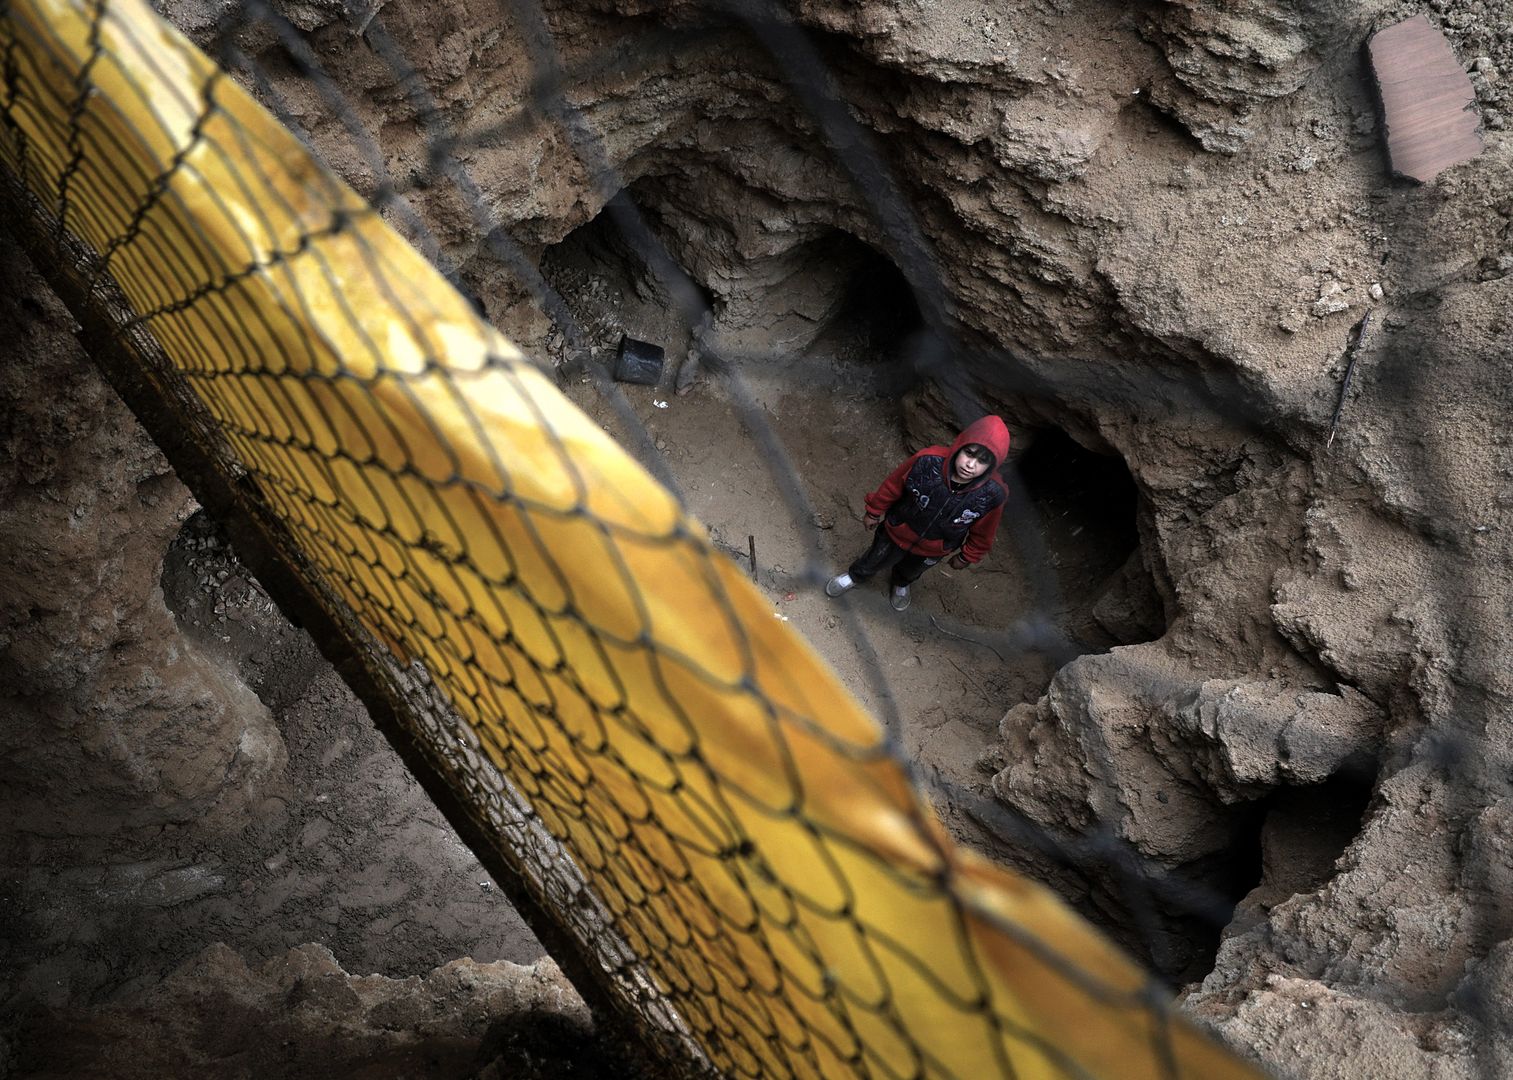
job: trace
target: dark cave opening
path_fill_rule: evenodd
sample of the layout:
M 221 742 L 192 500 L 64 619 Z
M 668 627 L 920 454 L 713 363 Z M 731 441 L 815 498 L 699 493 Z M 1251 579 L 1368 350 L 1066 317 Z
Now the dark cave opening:
M 825 351 L 842 361 L 866 366 L 875 370 L 874 389 L 881 394 L 896 395 L 912 387 L 918 380 L 916 351 L 925 325 L 912 289 L 898 267 L 882 253 L 848 233 L 837 230 L 806 246 L 805 256 L 836 272 L 831 288 L 837 297 L 831 314 L 809 351 Z
M 1258 827 L 1258 867 L 1251 883 L 1257 890 L 1258 902 L 1268 908 L 1294 895 L 1312 892 L 1326 883 L 1333 874 L 1336 863 L 1359 834 L 1377 785 L 1375 768 L 1354 764 L 1340 770 L 1318 785 L 1280 788 L 1264 801 L 1263 818 Z
M 544 251 L 539 271 L 562 303 L 545 347 L 552 362 L 569 370 L 590 360 L 607 366 L 622 334 L 657 344 L 667 351 L 667 365 L 661 385 L 684 389 L 702 373 L 688 358 L 697 328 L 717 356 L 753 378 L 776 376 L 800 390 L 838 390 L 894 399 L 915 384 L 923 321 L 906 278 L 885 255 L 845 230 L 829 226 L 808 226 L 753 253 L 683 187 L 651 178 L 634 184 L 621 195 L 698 292 L 704 312 L 684 311 L 650 257 L 630 243 L 607 208 Z
M 1375 771 L 1366 767 L 1345 767 L 1317 785 L 1280 787 L 1258 801 L 1233 807 L 1231 842 L 1223 851 L 1176 871 L 1173 896 L 1189 896 L 1194 902 L 1189 912 L 1176 908 L 1185 932 L 1179 940 L 1167 935 L 1150 942 L 1149 957 L 1156 967 L 1174 977 L 1175 983 L 1196 982 L 1212 970 L 1222 941 L 1267 921 L 1271 909 L 1295 896 L 1309 894 L 1323 887 L 1334 875 L 1336 863 L 1359 834 L 1375 788 Z
M 1018 489 L 1039 523 L 1049 583 L 1053 584 L 1066 610 L 1074 613 L 1069 630 L 1091 648 L 1133 644 L 1158 639 L 1167 627 L 1166 611 L 1142 551 L 1139 523 L 1140 493 L 1128 467 L 1117 454 L 1098 453 L 1083 446 L 1061 428 L 1032 429 L 1026 450 L 1010 464 L 1011 489 Z
M 544 281 L 560 305 L 546 307 L 553 324 L 545 343 L 548 360 L 571 371 L 588 362 L 606 363 L 623 334 L 666 347 L 673 371 L 687 344 L 691 328 L 666 288 L 650 270 L 645 258 L 626 240 L 607 208 L 543 251 L 539 268 Z M 655 219 L 644 211 L 639 211 L 655 231 Z

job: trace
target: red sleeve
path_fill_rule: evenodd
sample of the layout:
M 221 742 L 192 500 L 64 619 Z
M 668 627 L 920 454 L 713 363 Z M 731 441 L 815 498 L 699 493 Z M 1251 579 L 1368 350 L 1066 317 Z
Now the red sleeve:
M 902 495 L 904 482 L 916 459 L 928 451 L 921 451 L 908 458 L 892 470 L 877 489 L 865 497 L 865 506 L 867 514 L 880 517 L 884 515 Z
M 992 547 L 1000 521 L 1004 504 L 1001 504 L 973 523 L 961 551 L 962 557 L 970 564 L 974 564 L 981 560 Z

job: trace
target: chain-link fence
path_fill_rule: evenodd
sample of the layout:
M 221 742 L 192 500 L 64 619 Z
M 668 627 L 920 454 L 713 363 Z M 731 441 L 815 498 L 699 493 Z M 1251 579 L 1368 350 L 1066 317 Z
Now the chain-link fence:
M 202 501 L 240 533 L 240 550 L 336 661 L 430 791 L 606 1021 L 678 1070 L 757 1076 L 1253 1076 L 1173 1013 L 1163 989 L 1043 890 L 955 846 L 935 819 L 899 753 L 896 715 L 878 727 L 684 510 L 665 471 L 653 478 L 581 413 L 421 257 L 215 65 L 138 2 L 18 3 L 0 3 L 0 151 L 8 216 L 84 327 L 89 345 Z M 784 61 L 780 69 L 874 215 L 889 256 L 903 272 L 926 325 L 911 358 L 965 420 L 979 410 L 967 365 L 945 363 L 950 307 L 913 217 L 831 84 L 809 40 L 774 8 L 732 3 L 718 8 Z M 567 98 L 564 71 L 539 8 L 508 5 L 536 74 L 531 100 L 566 133 L 614 223 L 661 283 L 691 329 L 708 325 L 706 301 L 629 199 L 596 136 Z M 426 127 L 432 167 L 457 185 L 482 241 L 571 337 L 574 315 L 490 215 L 427 91 L 374 9 L 363 32 Z M 300 36 L 272 10 L 252 2 L 228 17 L 274 34 L 380 178 L 374 200 L 434 252 L 423 225 L 389 184 L 381 154 Z M 1222 923 L 1227 903 L 1143 870 L 1119 842 L 1095 833 L 1075 849 L 1012 817 L 1003 830 L 1124 881 L 1136 916 L 1158 889 L 1165 903 Z M 738 416 L 765 446 L 785 500 L 807 517 L 802 484 L 737 376 L 723 372 Z M 1057 585 L 1032 530 L 1022 530 L 1043 612 L 1057 609 Z M 223 62 L 278 97 L 226 34 Z M 1065 644 L 1028 622 L 1019 637 L 1054 653 Z M 605 397 L 644 435 L 622 397 L 606 384 Z

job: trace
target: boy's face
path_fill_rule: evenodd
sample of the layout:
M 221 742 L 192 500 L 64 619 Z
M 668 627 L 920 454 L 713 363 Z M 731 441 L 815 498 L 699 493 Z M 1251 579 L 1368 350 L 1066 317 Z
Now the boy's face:
M 987 463 L 965 451 L 960 451 L 955 457 L 953 464 L 953 469 L 957 482 L 963 482 L 973 480 L 982 475 L 987 469 Z

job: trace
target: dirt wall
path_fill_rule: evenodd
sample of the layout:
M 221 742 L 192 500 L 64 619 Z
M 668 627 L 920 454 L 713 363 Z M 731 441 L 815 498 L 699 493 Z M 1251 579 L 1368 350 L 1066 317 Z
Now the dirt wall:
M 1371 30 L 1420 10 L 1411 4 L 1249 0 L 1217 12 L 1196 4 L 797 3 L 793 8 L 934 253 L 929 267 L 913 265 L 879 188 L 853 183 L 772 58 L 741 28 L 696 6 L 604 2 L 549 9 L 571 99 L 675 258 L 713 299 L 717 335 L 824 315 L 811 289 L 782 289 L 805 264 L 793 255 L 842 231 L 939 285 L 976 392 L 1027 432 L 1052 426 L 1127 465 L 1139 493 L 1139 569 L 1155 586 L 1166 627 L 1158 639 L 1081 657 L 1062 669 L 1038 703 L 1010 708 L 983 762 L 1002 806 L 1069 842 L 1096 823 L 1141 860 L 1149 921 L 1133 919 L 1128 876 L 1104 857 L 1038 870 L 1191 991 L 1187 1006 L 1262 1061 L 1310 1075 L 1463 1076 L 1502 1057 L 1507 988 L 1508 768 L 1511 461 L 1507 441 L 1513 154 L 1502 127 L 1513 46 L 1506 3 L 1441 0 L 1428 9 L 1473 74 L 1487 134 L 1484 154 L 1420 188 L 1388 182 L 1360 46 Z M 429 251 L 526 346 L 563 360 L 571 350 L 500 256 L 479 242 L 474 208 L 429 161 L 435 129 L 454 133 L 486 211 L 512 231 L 528 264 L 599 213 L 607 198 L 560 128 L 525 106 L 552 100 L 515 23 L 437 4 L 385 5 L 379 25 L 405 44 L 430 98 L 419 117 L 374 34 L 334 5 L 286 5 L 351 106 L 339 110 L 302 79 L 265 30 L 234 39 L 271 74 L 263 89 L 347 177 L 371 194 L 385 172 L 415 212 L 390 211 L 403 230 L 429 229 Z M 951 422 L 938 393 L 910 397 L 911 428 L 927 434 Z M 218 39 L 210 10 L 180 3 L 171 13 L 208 43 Z M 1349 350 L 1368 312 L 1337 434 L 1328 441 Z M 374 133 L 374 152 L 352 148 L 349 125 Z

